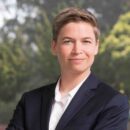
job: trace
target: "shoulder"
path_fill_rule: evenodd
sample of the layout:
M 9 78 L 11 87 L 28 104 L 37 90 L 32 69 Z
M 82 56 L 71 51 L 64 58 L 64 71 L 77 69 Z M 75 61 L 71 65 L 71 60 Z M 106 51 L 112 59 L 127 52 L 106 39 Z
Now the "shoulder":
M 116 89 L 115 91 L 114 87 L 112 87 L 103 81 L 99 79 L 96 75 L 92 73 L 91 76 L 91 82 L 92 82 L 91 86 L 92 86 L 92 85 L 96 87 L 91 87 L 92 88 L 95 90 L 96 94 L 97 95 L 103 97 L 103 96 L 106 97 L 112 97 L 118 94 L 120 94 Z
M 51 83 L 53 84 L 49 84 L 35 89 L 28 91 L 24 93 L 23 92 L 22 99 L 26 100 L 24 99 L 30 100 L 28 99 L 33 100 L 36 99 L 34 100 L 41 98 L 42 95 L 53 94 L 54 92 L 56 83 Z
M 109 94 L 109 96 L 113 96 L 121 93 L 119 93 L 119 92 L 109 85 L 101 81 L 98 85 L 97 89 L 98 93 L 103 94 L 104 92 L 107 97 Z
M 34 89 L 30 91 L 26 92 L 26 94 L 32 94 L 44 92 L 53 90 L 55 87 L 56 83 L 51 83 L 53 84 L 48 84 L 38 88 Z
M 95 92 L 95 97 L 93 98 L 93 102 L 89 105 L 93 106 L 89 108 L 92 110 L 96 110 L 92 112 L 94 113 L 95 111 L 99 114 L 97 114 L 97 122 L 96 129 L 103 129 L 101 128 L 107 129 L 111 128 L 113 130 L 117 130 L 126 129 L 128 118 L 129 107 L 128 100 L 127 96 L 124 95 L 119 92 L 109 85 L 101 81 L 99 81 L 99 82 L 96 89 L 94 90 Z
M 103 82 L 102 82 L 98 85 L 97 90 L 97 94 L 100 98 L 101 100 L 105 102 L 106 106 L 113 106 L 111 105 L 117 106 L 121 106 L 128 107 L 128 97 L 125 95 L 120 93 L 120 92 L 109 85 Z

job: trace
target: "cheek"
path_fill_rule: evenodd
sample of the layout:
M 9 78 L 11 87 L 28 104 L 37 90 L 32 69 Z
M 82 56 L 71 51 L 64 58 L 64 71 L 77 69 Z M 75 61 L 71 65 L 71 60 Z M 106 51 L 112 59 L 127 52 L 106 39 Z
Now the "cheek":
M 68 47 L 60 47 L 59 49 L 59 53 L 62 57 L 66 57 L 70 55 L 71 51 L 72 50 Z
M 95 56 L 97 54 L 98 50 L 96 47 L 86 47 L 88 48 L 84 48 L 83 50 L 86 55 L 91 56 Z
M 67 55 L 66 51 L 67 53 L 67 50 L 61 48 L 61 49 L 58 50 L 57 55 L 58 59 L 61 60 L 66 59 Z
M 83 50 L 85 55 L 89 57 L 90 57 L 95 55 L 94 50 L 90 49 L 86 49 L 88 50 Z

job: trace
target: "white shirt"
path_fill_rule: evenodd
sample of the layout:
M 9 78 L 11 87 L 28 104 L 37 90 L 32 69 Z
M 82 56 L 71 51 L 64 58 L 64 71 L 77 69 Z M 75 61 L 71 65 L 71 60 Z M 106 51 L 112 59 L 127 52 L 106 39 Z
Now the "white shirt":
M 86 79 L 87 77 L 85 79 L 81 81 L 78 85 L 73 88 L 75 89 L 73 89 L 63 97 L 61 95 L 59 89 L 60 80 L 58 80 L 55 91 L 55 96 L 54 101 L 52 107 L 52 109 L 50 117 L 49 126 L 49 130 L 55 130 L 56 127 L 61 117 L 71 101 L 74 96 L 82 84 Z

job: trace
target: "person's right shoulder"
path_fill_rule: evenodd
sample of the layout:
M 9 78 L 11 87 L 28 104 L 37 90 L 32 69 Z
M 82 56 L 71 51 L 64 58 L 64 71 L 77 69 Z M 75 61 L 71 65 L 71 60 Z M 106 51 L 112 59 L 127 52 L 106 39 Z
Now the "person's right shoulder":
M 24 93 L 23 92 L 22 98 L 27 99 L 31 99 L 32 101 L 33 97 L 35 99 L 39 98 L 43 95 L 51 93 L 53 93 L 55 89 L 56 83 L 51 83 L 53 84 L 49 84 L 35 89 L 28 91 Z

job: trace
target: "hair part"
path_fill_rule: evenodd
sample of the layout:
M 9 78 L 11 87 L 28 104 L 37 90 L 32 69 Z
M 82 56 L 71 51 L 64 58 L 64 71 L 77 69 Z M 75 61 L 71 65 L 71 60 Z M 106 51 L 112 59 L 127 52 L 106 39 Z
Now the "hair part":
M 64 26 L 69 23 L 72 22 L 84 22 L 89 23 L 93 27 L 96 40 L 98 40 L 100 36 L 100 31 L 97 21 L 96 17 L 91 13 L 89 11 L 73 7 L 69 7 L 71 8 L 67 8 L 60 12 L 55 18 L 53 22 L 52 29 L 53 36 L 53 40 L 55 40 L 56 41 L 58 37 L 60 31 L 63 27 Z

